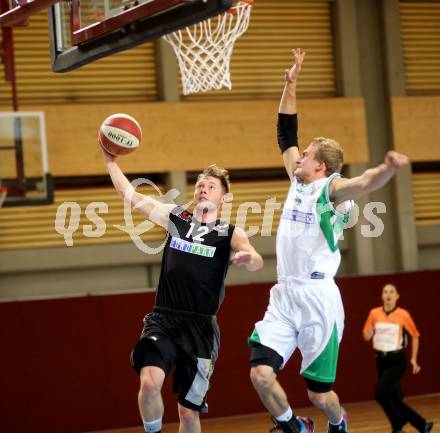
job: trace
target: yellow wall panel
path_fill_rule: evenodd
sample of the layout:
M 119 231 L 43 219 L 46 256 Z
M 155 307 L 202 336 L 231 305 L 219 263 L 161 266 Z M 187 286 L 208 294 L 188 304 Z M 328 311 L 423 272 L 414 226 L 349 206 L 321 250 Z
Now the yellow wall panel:
M 26 110 L 45 111 L 50 171 L 55 176 L 73 176 L 106 174 L 97 143 L 98 128 L 105 117 L 116 112 L 125 112 L 135 117 L 142 126 L 144 135 L 140 148 L 131 155 L 119 158 L 124 171 L 135 173 L 162 172 L 186 170 L 197 170 L 214 162 L 231 169 L 282 167 L 282 159 L 276 141 L 276 127 L 278 100 L 262 100 L 257 101 L 213 101 L 178 103 L 154 102 L 150 103 L 74 104 L 39 106 L 41 105 L 26 106 Z M 368 162 L 368 152 L 364 103 L 362 98 L 326 98 L 299 100 L 298 105 L 300 116 L 299 139 L 303 149 L 315 136 L 327 136 L 339 140 L 345 149 L 345 158 L 348 163 Z M 11 168 L 0 160 L 0 173 L 7 173 Z
M 433 172 L 431 173 L 414 173 L 412 177 L 412 189 L 416 221 L 416 225 L 419 226 L 440 225 L 440 172 Z
M 439 143 L 440 131 L 440 96 L 421 96 L 417 97 L 414 96 L 410 97 L 392 97 L 392 114 L 394 141 L 395 149 L 408 155 L 412 161 L 440 161 L 440 147 Z
M 70 230 L 73 245 L 96 245 L 133 242 L 130 235 L 117 227 L 125 225 L 131 221 L 124 218 L 124 204 L 113 188 L 87 188 L 55 191 L 55 203 L 45 206 L 28 206 L 3 208 L 0 212 L 0 250 L 19 249 L 45 247 L 61 247 L 66 245 L 61 225 L 55 231 L 55 224 L 58 208 L 65 202 L 74 202 L 81 208 L 81 215 L 75 226 L 70 213 L 61 215 L 66 215 L 65 229 L 70 224 Z M 258 235 L 269 236 L 275 234 L 279 220 L 281 208 L 289 187 L 289 180 L 279 180 L 247 181 L 233 181 L 232 188 L 233 199 L 223 209 L 220 217 L 228 222 L 241 226 L 247 230 L 251 227 L 258 227 Z M 143 241 L 152 246 L 151 241 L 162 241 L 165 236 L 164 230 L 156 225 L 140 236 Z M 101 219 L 93 221 L 86 217 L 86 208 L 91 202 L 106 203 L 109 212 L 96 211 Z M 90 237 L 83 233 L 83 225 L 92 225 L 94 231 L 100 230 L 100 237 Z M 131 211 L 135 228 L 146 219 L 137 211 Z M 246 203 L 256 204 L 257 210 L 246 212 L 239 206 Z M 158 195 L 153 189 L 142 187 L 139 192 L 146 194 Z M 191 183 L 187 200 L 192 202 L 193 186 Z M 158 185 L 162 192 L 166 192 L 162 185 Z
M 408 95 L 435 95 L 440 94 L 440 1 L 430 2 L 400 1 L 401 25 L 401 30 L 405 68 L 405 75 L 406 91 Z
M 113 188 L 90 188 L 85 189 L 63 190 L 55 191 L 55 199 L 53 204 L 42 206 L 25 206 L 2 208 L 0 214 L 0 250 L 42 247 L 58 247 L 66 245 L 62 225 L 55 229 L 55 223 L 59 206 L 66 202 L 72 202 L 79 206 L 81 210 L 80 216 L 76 226 L 69 211 L 65 214 L 59 214 L 66 216 L 64 229 L 70 225 L 73 244 L 78 245 L 103 244 L 131 242 L 130 235 L 116 226 L 126 227 L 127 221 L 124 216 L 124 204 L 120 197 Z M 105 203 L 107 207 L 107 212 L 95 210 L 101 220 L 92 220 L 86 216 L 86 209 L 92 202 Z M 159 240 L 164 238 L 164 230 L 155 225 L 141 236 L 141 240 Z M 134 227 L 145 221 L 145 216 L 134 210 L 132 214 Z M 100 232 L 98 238 L 85 235 L 83 229 L 84 225 L 91 225 L 91 230 Z M 153 188 L 144 188 L 139 191 L 145 194 L 157 195 Z M 157 186 L 163 191 L 162 185 Z

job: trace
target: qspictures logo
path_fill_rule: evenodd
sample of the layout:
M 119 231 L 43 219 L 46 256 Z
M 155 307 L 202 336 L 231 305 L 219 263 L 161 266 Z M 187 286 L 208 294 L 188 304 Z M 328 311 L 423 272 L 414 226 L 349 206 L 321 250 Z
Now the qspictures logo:
M 309 230 L 308 235 L 319 236 L 319 224 L 314 224 L 316 216 L 309 213 L 305 214 L 283 207 L 284 202 L 275 197 L 269 197 L 262 203 L 247 201 L 242 202 L 235 206 L 233 193 L 229 193 L 225 197 L 218 219 L 224 224 L 232 224 L 243 229 L 249 238 L 254 236 L 269 237 L 273 235 L 281 217 L 295 223 L 295 229 L 286 234 L 292 237 L 301 236 L 305 230 Z M 168 234 L 159 245 L 154 246 L 146 242 L 142 237 L 146 233 L 156 227 L 155 223 L 147 219 L 136 225 L 134 221 L 132 211 L 139 212 L 138 208 L 142 207 L 147 202 L 147 198 L 140 201 L 135 207 L 131 206 L 133 195 L 138 187 L 147 185 L 153 188 L 157 194 L 154 198 L 160 202 L 178 205 L 174 200 L 181 195 L 178 190 L 172 189 L 163 194 L 159 187 L 148 179 L 138 178 L 131 182 L 131 187 L 127 189 L 124 199 L 124 224 L 113 224 L 113 227 L 127 234 L 139 250 L 148 254 L 156 254 L 161 252 L 165 246 L 168 239 Z M 361 209 L 355 203 L 350 212 L 350 217 L 344 225 L 344 229 L 352 228 L 358 223 L 361 212 L 367 223 L 360 226 L 362 236 L 368 238 L 375 238 L 381 236 L 384 230 L 384 223 L 378 215 L 386 213 L 386 205 L 381 202 L 369 202 Z M 70 201 L 61 203 L 57 210 L 54 227 L 56 232 L 63 237 L 67 247 L 74 247 L 73 235 L 80 230 L 80 218 L 83 210 L 77 202 Z M 105 217 L 109 212 L 109 205 L 104 202 L 91 202 L 86 206 L 84 213 L 89 223 L 82 225 L 82 235 L 87 238 L 100 238 L 106 234 L 107 228 Z M 208 256 L 214 253 L 208 249 L 196 249 L 194 245 L 187 244 L 185 240 L 180 240 L 173 238 L 174 243 L 172 247 L 181 249 L 189 253 Z M 180 206 L 184 210 L 177 216 L 187 222 L 191 222 L 191 215 L 188 211 L 193 202 L 189 202 Z M 228 236 L 228 230 L 221 229 L 222 224 L 214 228 L 221 235 Z M 317 217 L 328 210 L 327 206 L 317 211 Z M 255 224 L 255 220 L 261 221 L 260 225 Z M 154 210 L 150 216 L 154 220 Z M 275 215 L 278 211 L 282 215 Z

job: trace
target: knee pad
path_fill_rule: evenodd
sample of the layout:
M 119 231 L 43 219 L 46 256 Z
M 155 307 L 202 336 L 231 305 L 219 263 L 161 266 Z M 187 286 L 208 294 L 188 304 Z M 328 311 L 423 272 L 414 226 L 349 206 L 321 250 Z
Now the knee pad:
M 321 382 L 313 380 L 308 378 L 304 378 L 306 382 L 307 389 L 312 392 L 319 393 L 324 393 L 329 392 L 332 390 L 334 383 L 332 382 Z
M 278 373 L 282 366 L 283 362 L 283 358 L 274 350 L 270 348 L 259 343 L 253 342 L 251 348 L 251 354 L 250 363 L 251 367 L 255 367 L 261 365 L 266 365 L 272 367 L 275 373 Z

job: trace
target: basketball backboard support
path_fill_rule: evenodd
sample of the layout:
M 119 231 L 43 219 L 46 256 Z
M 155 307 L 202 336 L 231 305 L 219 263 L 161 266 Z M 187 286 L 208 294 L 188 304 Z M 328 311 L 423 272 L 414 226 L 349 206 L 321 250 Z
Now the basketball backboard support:
M 44 113 L 40 112 L 0 112 L 0 184 L 7 189 L 7 195 L 2 206 L 38 205 L 43 204 L 49 204 L 53 202 L 53 184 L 52 177 L 49 171 Z
M 51 47 L 52 68 L 54 72 L 66 72 L 77 68 L 99 59 L 136 46 L 145 42 L 153 40 L 171 32 L 188 26 L 228 10 L 232 4 L 232 0 L 62 0 L 51 6 L 49 12 L 49 24 Z
M 21 26 L 28 24 L 28 18 L 33 14 L 43 9 L 44 9 L 57 2 L 59 0 L 0 0 L 0 27 Z

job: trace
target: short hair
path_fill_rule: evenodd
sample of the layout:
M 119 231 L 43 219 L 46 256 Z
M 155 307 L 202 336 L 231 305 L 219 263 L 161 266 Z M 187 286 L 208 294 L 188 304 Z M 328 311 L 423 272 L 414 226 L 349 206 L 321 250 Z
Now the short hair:
M 343 157 L 343 150 L 340 144 L 335 140 L 323 137 L 316 137 L 312 139 L 312 142 L 310 143 L 316 147 L 316 160 L 324 162 L 326 166 L 326 176 L 329 176 L 334 173 L 339 173 L 341 172 L 344 160 Z
M 229 172 L 225 169 L 216 165 L 217 164 L 213 164 L 208 167 L 204 169 L 202 173 L 199 174 L 197 178 L 197 182 L 204 177 L 213 177 L 219 179 L 223 188 L 225 193 L 229 193 L 230 189 L 230 183 Z

